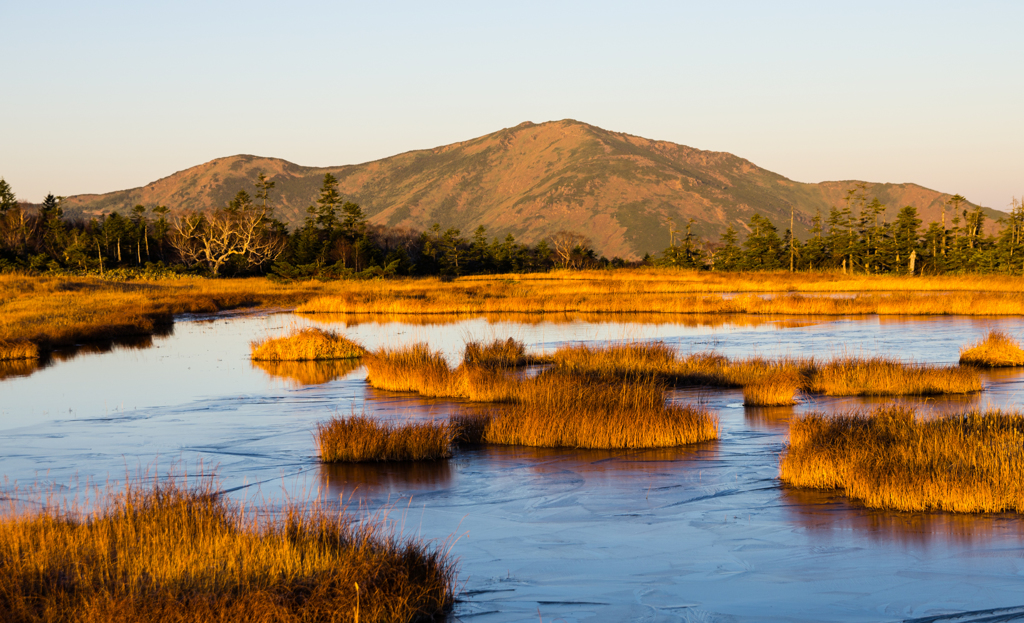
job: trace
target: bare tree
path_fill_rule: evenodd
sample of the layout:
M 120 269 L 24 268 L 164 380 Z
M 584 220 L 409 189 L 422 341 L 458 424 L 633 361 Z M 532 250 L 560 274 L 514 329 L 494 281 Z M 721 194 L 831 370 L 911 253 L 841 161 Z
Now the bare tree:
M 587 237 L 578 233 L 566 230 L 561 230 L 550 236 L 549 241 L 560 263 L 563 268 L 577 268 L 577 262 L 574 256 L 579 255 L 576 249 L 587 249 L 592 245 L 591 240 Z
M 272 230 L 267 207 L 253 203 L 246 191 L 240 191 L 228 207 L 218 209 L 206 214 L 192 212 L 173 220 L 170 241 L 184 263 L 190 265 L 199 263 L 205 264 L 216 276 L 226 262 L 237 256 L 243 257 L 250 267 L 274 260 L 283 252 L 286 242 L 285 238 Z

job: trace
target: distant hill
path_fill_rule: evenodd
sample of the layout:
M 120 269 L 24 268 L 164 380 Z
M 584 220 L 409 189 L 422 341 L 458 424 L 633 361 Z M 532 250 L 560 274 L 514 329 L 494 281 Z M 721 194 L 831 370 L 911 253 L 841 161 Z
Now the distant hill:
M 808 184 L 793 181 L 729 153 L 704 151 L 681 145 L 613 132 L 573 120 L 539 124 L 525 123 L 465 142 L 402 154 L 364 164 L 321 168 L 300 166 L 280 159 L 243 155 L 217 159 L 137 188 L 100 195 L 80 195 L 67 198 L 66 213 L 86 216 L 129 209 L 136 204 L 165 205 L 174 211 L 199 210 L 225 205 L 240 188 L 253 193 L 253 182 L 261 171 L 277 183 L 272 196 L 278 217 L 294 226 L 302 223 L 326 172 L 336 175 L 345 198 L 362 205 L 372 222 L 423 230 L 438 222 L 443 228 L 458 227 L 467 235 L 483 224 L 491 237 L 511 233 L 522 242 L 534 242 L 564 228 L 590 236 L 597 250 L 610 257 L 634 258 L 664 249 L 669 243 L 668 218 L 680 229 L 693 217 L 693 233 L 715 241 L 730 223 L 741 233 L 753 213 L 763 214 L 783 231 L 789 227 L 791 205 L 795 209 L 796 235 L 806 238 L 814 213 L 842 205 L 846 191 L 860 182 L 853 180 Z M 912 184 L 863 183 L 867 197 L 877 197 L 889 207 L 887 218 L 893 218 L 900 207 L 914 205 L 925 222 L 940 219 L 942 206 L 951 195 Z M 990 220 L 1003 213 L 985 208 Z

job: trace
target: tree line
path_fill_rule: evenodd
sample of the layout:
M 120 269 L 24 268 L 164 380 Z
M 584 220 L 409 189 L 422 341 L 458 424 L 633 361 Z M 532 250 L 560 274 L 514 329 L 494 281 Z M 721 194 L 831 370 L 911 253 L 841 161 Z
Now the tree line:
M 980 208 L 969 210 L 965 198 L 956 194 L 947 204 L 941 221 L 923 228 L 915 208 L 906 205 L 890 218 L 888 207 L 856 187 L 847 193 L 845 204 L 813 219 L 809 238 L 801 242 L 792 233 L 793 221 L 783 233 L 768 219 L 755 213 L 746 225 L 744 239 L 731 225 L 715 243 L 693 235 L 691 219 L 684 234 L 669 227 L 670 245 L 660 253 L 634 262 L 598 256 L 587 236 L 564 230 L 532 245 L 519 243 L 512 235 L 491 239 L 482 225 L 467 237 L 457 228 L 443 229 L 437 224 L 424 232 L 369 223 L 362 207 L 341 197 L 336 178 L 327 173 L 302 225 L 292 231 L 274 216 L 273 182 L 260 173 L 251 193 L 241 189 L 225 207 L 172 215 L 168 207 L 137 205 L 125 215 L 115 212 L 88 219 L 65 219 L 61 198 L 50 194 L 36 210 L 18 202 L 9 184 L 0 178 L 0 270 L 100 273 L 111 271 L 147 271 L 239 276 L 262 275 L 281 280 L 304 279 L 368 278 L 413 275 L 457 275 L 547 271 L 556 268 L 611 268 L 644 265 L 723 271 L 754 270 L 830 270 L 874 274 L 932 274 L 977 272 L 1024 273 L 1024 204 L 1015 200 L 998 233 L 985 235 L 985 217 Z
M 1024 202 L 1013 199 L 1010 213 L 999 219 L 998 233 L 985 234 L 986 218 L 981 208 L 967 209 L 967 199 L 957 193 L 944 204 L 940 222 L 931 222 L 924 229 L 915 206 L 905 206 L 892 215 L 888 207 L 876 198 L 868 200 L 860 186 L 847 191 L 844 206 L 832 207 L 827 217 L 819 213 L 812 219 L 809 238 L 802 242 L 793 236 L 792 225 L 781 234 L 773 222 L 755 213 L 746 226 L 747 232 L 742 242 L 735 227 L 729 226 L 716 244 L 708 244 L 691 235 L 689 226 L 677 245 L 674 241 L 654 262 L 659 265 L 724 271 L 759 270 L 839 271 L 860 274 L 1024 273 Z
M 226 276 L 266 275 L 275 279 L 308 279 L 365 278 L 414 275 L 460 275 L 486 273 L 539 272 L 557 268 L 590 268 L 612 265 L 608 259 L 597 256 L 588 238 L 563 230 L 533 245 L 518 243 L 513 235 L 489 239 L 482 225 L 468 238 L 457 228 L 442 229 L 438 224 L 424 232 L 369 223 L 362 207 L 341 197 L 336 178 L 327 173 L 302 225 L 292 231 L 274 215 L 273 192 L 276 183 L 260 173 L 252 191 L 240 190 L 227 205 L 206 211 L 191 211 L 173 216 L 167 207 L 136 205 L 126 216 L 115 212 L 92 218 L 65 218 L 61 198 L 49 193 L 37 210 L 19 202 L 9 184 L 0 178 L 0 271 L 103 273 L 114 271 L 172 272 Z

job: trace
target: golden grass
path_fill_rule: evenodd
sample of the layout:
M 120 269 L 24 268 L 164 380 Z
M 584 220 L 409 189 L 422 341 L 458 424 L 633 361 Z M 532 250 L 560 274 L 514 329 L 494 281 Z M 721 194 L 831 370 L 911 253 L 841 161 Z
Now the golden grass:
M 30 359 L 39 359 L 39 349 L 37 345 L 31 342 L 23 340 L 15 341 L 0 341 L 0 362 Z
M 452 445 L 457 433 L 457 424 L 450 422 L 430 422 L 395 424 L 360 415 L 346 418 L 333 417 L 326 422 L 317 423 L 316 440 L 323 462 L 413 461 L 449 458 L 452 453 Z
M 112 340 L 126 337 L 151 335 L 159 327 L 170 323 L 174 314 L 215 312 L 220 310 L 256 306 L 292 306 L 317 293 L 331 292 L 332 284 L 276 284 L 266 279 L 217 279 L 187 278 L 171 280 L 119 282 L 94 278 L 42 277 L 8 274 L 0 276 L 0 342 L 27 341 L 34 343 L 44 351 L 61 346 L 70 346 L 84 342 Z
M 580 377 L 556 371 L 546 371 L 533 378 L 521 381 L 516 401 L 508 406 L 499 406 L 482 416 L 464 418 L 461 422 L 468 440 L 491 444 L 598 449 L 635 449 L 672 447 L 718 439 L 718 420 L 709 410 L 695 406 L 665 405 L 665 385 L 651 378 L 631 381 Z
M 714 353 L 703 352 L 681 356 L 665 344 L 656 342 L 634 342 L 598 347 L 576 345 L 560 348 L 551 356 L 557 367 L 574 372 L 605 374 L 629 378 L 654 374 L 678 385 L 706 385 L 720 387 L 754 387 L 745 394 L 752 405 L 766 406 L 793 403 L 789 402 L 759 402 L 761 395 L 768 401 L 770 393 L 786 393 L 786 384 L 796 390 L 839 396 L 860 395 L 922 395 L 970 393 L 983 390 L 977 370 L 953 366 L 939 367 L 905 362 L 883 357 L 838 357 L 823 362 L 813 359 L 752 357 L 733 360 Z
M 999 331 L 992 330 L 985 339 L 967 347 L 961 348 L 959 363 L 987 367 L 1010 367 L 1024 365 L 1024 352 L 1019 343 L 1007 334 Z
M 170 480 L 149 488 L 132 487 L 108 499 L 104 508 L 91 513 L 48 507 L 40 512 L 22 512 L 14 506 L 0 521 L 0 621 L 21 622 L 105 623 L 112 621 L 206 622 L 210 621 L 339 622 L 379 622 L 412 621 L 443 614 L 453 604 L 454 566 L 446 555 L 420 542 L 400 538 L 380 517 L 360 524 L 345 514 L 318 504 L 287 508 L 277 520 L 267 519 L 268 509 L 235 505 L 207 484 L 190 487 Z
M 492 368 L 509 368 L 546 362 L 549 359 L 528 353 L 523 343 L 511 338 L 504 340 L 496 339 L 487 345 L 473 340 L 466 344 L 464 354 L 464 363 L 468 365 Z
M 940 510 L 959 512 L 1024 512 L 1024 414 L 997 411 L 971 412 L 929 420 L 916 418 L 913 409 L 891 405 L 868 413 L 856 412 L 829 415 L 814 413 L 791 420 L 789 445 L 780 461 L 780 478 L 789 485 L 821 489 L 842 489 L 846 494 L 870 507 L 907 511 Z
M 524 377 L 514 370 L 513 364 L 531 360 L 531 356 L 515 341 L 494 341 L 490 356 L 480 356 L 485 349 L 476 343 L 467 346 L 467 361 L 452 369 L 442 356 L 422 344 L 396 349 L 382 349 L 366 356 L 369 383 L 374 387 L 395 391 L 413 391 L 425 396 L 461 398 L 477 402 L 505 402 L 511 406 L 493 409 L 480 419 L 469 417 L 458 420 L 459 438 L 464 441 L 509 445 L 591 448 L 641 448 L 668 447 L 716 439 L 718 434 L 717 419 L 706 409 L 665 405 L 665 382 L 652 377 L 628 379 L 556 369 L 543 371 L 532 377 Z
M 743 387 L 744 406 L 783 406 L 796 404 L 795 396 L 801 387 L 801 380 L 798 375 L 790 373 L 779 373 L 765 376 Z
M 344 336 L 337 333 L 313 327 L 308 327 L 282 337 L 251 342 L 251 360 L 256 361 L 313 361 L 358 358 L 367 352 L 363 347 Z
M 400 314 L 537 313 L 652 313 L 838 315 L 862 314 L 909 315 L 987 315 L 1024 313 L 1024 278 L 993 276 L 916 278 L 848 276 L 834 274 L 746 273 L 724 274 L 658 270 L 609 271 L 556 272 L 543 274 L 467 277 L 448 282 L 431 279 L 395 281 L 382 286 L 368 281 L 351 284 L 343 294 L 318 297 L 296 308 L 301 313 Z M 734 292 L 778 292 L 770 297 L 746 294 L 722 296 Z M 854 296 L 829 297 L 830 292 L 859 292 Z
M 878 396 L 962 394 L 982 391 L 983 387 L 977 371 L 966 367 L 948 366 L 930 366 L 922 364 L 908 363 L 884 357 L 864 358 L 836 358 L 814 366 L 809 372 L 806 387 L 809 392 L 835 396 L 848 396 L 853 395 Z
M 451 369 L 441 353 L 433 351 L 425 344 L 418 343 L 408 347 L 384 348 L 368 353 L 364 358 L 364 363 L 367 369 L 369 383 L 374 387 L 391 391 L 410 391 L 432 397 L 461 397 L 466 395 L 465 378 Z
M 357 359 L 341 359 L 339 360 L 313 361 L 251 361 L 252 365 L 273 377 L 286 380 L 297 386 L 306 386 L 322 384 L 341 378 L 361 367 L 361 362 Z
M 711 273 L 692 271 L 641 269 L 609 271 L 558 271 L 540 274 L 467 277 L 448 282 L 434 278 L 358 281 L 276 283 L 263 278 L 237 279 L 190 278 L 123 282 L 87 277 L 38 277 L 15 274 L 0 275 L 0 342 L 29 341 L 46 351 L 59 346 L 153 334 L 156 327 L 171 322 L 173 314 L 207 312 L 241 307 L 301 305 L 298 311 L 388 314 L 392 315 L 509 313 L 582 314 L 742 314 L 835 315 L 858 314 L 909 315 L 951 314 L 966 315 L 1024 315 L 1024 278 L 1000 276 L 899 277 L 883 276 L 849 276 L 832 273 Z M 815 293 L 858 292 L 853 298 L 815 297 Z M 733 292 L 777 292 L 774 296 L 722 296 Z

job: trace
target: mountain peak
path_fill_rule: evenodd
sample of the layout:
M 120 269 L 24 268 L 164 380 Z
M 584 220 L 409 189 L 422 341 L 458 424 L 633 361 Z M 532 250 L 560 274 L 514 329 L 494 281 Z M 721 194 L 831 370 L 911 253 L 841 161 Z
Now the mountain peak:
M 67 213 L 88 216 L 144 205 L 165 205 L 174 211 L 203 210 L 225 205 L 240 188 L 250 191 L 260 171 L 277 183 L 272 195 L 277 216 L 294 226 L 303 222 L 306 207 L 314 202 L 325 172 L 334 174 L 346 199 L 361 204 L 373 223 L 425 230 L 435 223 L 469 232 L 483 224 L 490 235 L 502 238 L 510 233 L 523 242 L 535 242 L 565 228 L 590 236 L 596 249 L 610 257 L 636 258 L 668 247 L 671 227 L 678 231 L 688 227 L 697 236 L 715 239 L 729 226 L 743 230 L 754 212 L 766 217 L 782 230 L 788 229 L 792 209 L 797 235 L 805 235 L 814 215 L 842 202 L 845 191 L 858 182 L 810 184 L 794 182 L 726 152 L 713 152 L 606 130 L 571 118 L 537 124 L 528 121 L 478 138 L 431 149 L 413 151 L 358 165 L 318 168 L 301 166 L 281 159 L 242 154 L 212 160 L 138 188 L 101 195 L 84 195 L 68 198 Z M 891 214 L 904 205 L 915 205 L 925 221 L 936 220 L 948 195 L 910 184 L 867 184 L 864 192 L 890 206 Z

